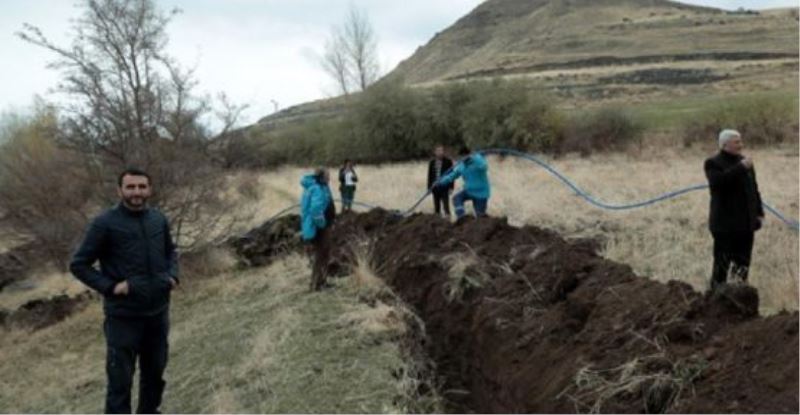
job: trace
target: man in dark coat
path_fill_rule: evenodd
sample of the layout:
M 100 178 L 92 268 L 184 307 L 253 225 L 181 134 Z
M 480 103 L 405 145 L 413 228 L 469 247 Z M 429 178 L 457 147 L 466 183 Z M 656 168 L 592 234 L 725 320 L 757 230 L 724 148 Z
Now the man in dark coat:
M 146 205 L 151 193 L 150 177 L 139 169 L 126 169 L 118 178 L 119 204 L 96 217 L 89 226 L 82 243 L 72 258 L 70 269 L 74 276 L 103 296 L 105 317 L 104 328 L 107 346 L 106 369 L 108 381 L 105 408 L 105 413 L 131 413 L 131 391 L 137 358 L 139 362 L 140 378 L 138 413 L 158 413 L 165 385 L 163 374 L 167 364 L 170 291 L 178 285 L 178 265 L 176 248 L 172 241 L 168 221 L 162 213 Z M 100 264 L 99 270 L 93 265 L 97 260 Z
M 429 164 L 427 186 L 432 192 L 435 214 L 440 215 L 443 207 L 445 215 L 450 217 L 449 195 L 454 187 L 454 183 L 444 187 L 433 187 L 435 183 L 451 169 L 453 165 L 453 161 L 445 155 L 444 148 L 442 145 L 437 145 L 434 150 L 434 157 Z
M 736 130 L 723 130 L 719 136 L 720 153 L 705 161 L 704 169 L 709 182 L 711 197 L 710 204 L 709 227 L 714 239 L 714 261 L 711 284 L 712 290 L 727 282 L 729 276 L 747 282 L 754 240 L 754 233 L 761 228 L 764 220 L 764 211 L 758 187 L 753 160 L 742 154 L 743 145 L 741 136 Z

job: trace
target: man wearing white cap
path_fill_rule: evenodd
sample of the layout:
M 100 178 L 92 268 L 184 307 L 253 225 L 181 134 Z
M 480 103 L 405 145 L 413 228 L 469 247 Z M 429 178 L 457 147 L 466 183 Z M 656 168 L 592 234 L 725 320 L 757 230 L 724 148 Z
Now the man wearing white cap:
M 727 282 L 729 276 L 747 281 L 754 239 L 754 232 L 761 228 L 764 218 L 764 212 L 758 188 L 753 160 L 742 154 L 743 144 L 741 134 L 734 130 L 723 130 L 719 135 L 719 153 L 705 161 L 704 169 L 709 183 L 711 196 L 709 222 L 709 227 L 714 239 L 714 261 L 711 284 L 712 290 Z

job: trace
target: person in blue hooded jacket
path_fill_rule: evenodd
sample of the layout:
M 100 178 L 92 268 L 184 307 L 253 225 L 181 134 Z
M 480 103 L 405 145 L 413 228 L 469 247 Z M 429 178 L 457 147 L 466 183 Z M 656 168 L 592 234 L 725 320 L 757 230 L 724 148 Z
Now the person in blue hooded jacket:
M 453 196 L 453 202 L 457 218 L 463 217 L 466 213 L 465 206 L 465 201 L 471 201 L 475 212 L 476 216 L 486 216 L 488 205 L 488 201 L 491 195 L 491 188 L 488 176 L 488 163 L 483 155 L 479 153 L 471 154 L 469 148 L 463 147 L 458 154 L 464 158 L 453 168 L 451 172 L 440 179 L 436 186 L 441 188 L 449 185 L 462 176 L 464 181 L 464 186 L 462 191 L 457 193 Z
M 312 270 L 311 291 L 317 291 L 326 286 L 327 269 L 330 253 L 330 248 L 328 231 L 334 220 L 336 215 L 335 207 L 329 187 L 329 175 L 326 169 L 318 169 L 312 174 L 304 176 L 301 181 L 303 192 L 301 200 L 301 228 L 302 238 L 306 244 L 306 250 L 312 257 L 313 265 Z

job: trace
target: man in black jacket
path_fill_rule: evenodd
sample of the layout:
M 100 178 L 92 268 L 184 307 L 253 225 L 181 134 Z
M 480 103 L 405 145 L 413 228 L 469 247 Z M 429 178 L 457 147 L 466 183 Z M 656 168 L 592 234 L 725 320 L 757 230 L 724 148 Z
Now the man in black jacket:
M 104 329 L 107 346 L 106 369 L 107 374 L 106 413 L 131 413 L 131 390 L 137 356 L 141 372 L 137 413 L 158 413 L 165 384 L 163 377 L 168 357 L 169 303 L 171 290 L 179 284 L 176 248 L 171 238 L 168 221 L 162 213 L 147 206 L 147 200 L 151 194 L 150 178 L 144 171 L 129 168 L 118 177 L 118 193 L 121 200 L 118 205 L 104 212 L 92 221 L 80 246 L 72 258 L 69 270 L 82 282 L 103 295 L 105 316 Z M 93 265 L 97 260 L 100 264 L 99 270 Z
M 437 215 L 441 214 L 442 206 L 446 216 L 450 217 L 449 194 L 454 188 L 453 182 L 449 186 L 439 187 L 433 187 L 435 183 L 451 169 L 453 165 L 453 161 L 449 158 L 445 156 L 444 147 L 441 145 L 437 145 L 434 150 L 435 157 L 431 160 L 429 164 L 427 186 L 432 192 L 435 212 Z
M 704 169 L 709 182 L 711 197 L 710 204 L 709 227 L 714 239 L 714 261 L 711 284 L 712 290 L 727 281 L 729 275 L 747 281 L 754 240 L 754 234 L 763 224 L 764 212 L 756 178 L 753 160 L 742 154 L 743 145 L 741 136 L 736 130 L 723 130 L 719 136 L 720 153 L 705 161 Z

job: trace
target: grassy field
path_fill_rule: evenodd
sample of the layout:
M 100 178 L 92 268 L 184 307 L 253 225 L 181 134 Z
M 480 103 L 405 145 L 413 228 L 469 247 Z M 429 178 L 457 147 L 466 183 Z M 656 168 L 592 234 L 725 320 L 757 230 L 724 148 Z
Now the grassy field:
M 168 385 L 162 410 L 167 413 L 279 413 L 440 411 L 436 403 L 416 396 L 417 379 L 410 359 L 401 351 L 398 339 L 406 333 L 406 310 L 377 301 L 372 307 L 359 300 L 360 290 L 350 278 L 337 281 L 338 289 L 312 294 L 307 293 L 309 271 L 304 256 L 293 255 L 266 268 L 227 272 L 212 279 L 187 280 L 173 299 L 170 361 L 166 376 Z M 94 301 L 87 309 L 52 327 L 33 333 L 17 330 L 0 332 L 0 413 L 97 413 L 103 410 L 105 348 L 101 330 L 102 312 L 98 301 Z
M 496 216 L 506 216 L 514 224 L 531 224 L 556 230 L 567 237 L 595 237 L 605 241 L 604 256 L 631 265 L 638 274 L 661 281 L 678 280 L 689 283 L 699 290 L 705 289 L 710 274 L 712 239 L 707 229 L 708 191 L 697 192 L 651 207 L 633 211 L 617 212 L 600 210 L 585 203 L 543 170 L 529 163 L 512 159 L 500 160 L 492 158 L 490 168 L 493 190 L 489 213 Z M 709 155 L 699 151 L 667 149 L 660 153 L 651 148 L 636 154 L 608 154 L 588 158 L 568 157 L 552 160 L 553 165 L 593 195 L 609 203 L 623 203 L 637 201 L 685 186 L 706 183 L 701 163 Z M 770 215 L 764 229 L 757 234 L 750 281 L 761 292 L 762 313 L 773 313 L 783 309 L 798 309 L 798 235 Z M 360 184 L 356 200 L 391 208 L 407 208 L 425 191 L 426 165 L 416 162 L 375 167 L 365 166 L 358 169 Z M 756 162 L 763 199 L 792 218 L 798 218 L 798 155 L 796 147 L 751 151 Z M 263 199 L 259 206 L 258 220 L 264 219 L 299 199 L 301 175 L 310 169 L 288 167 L 261 177 Z M 431 200 L 426 200 L 418 211 L 432 212 Z

